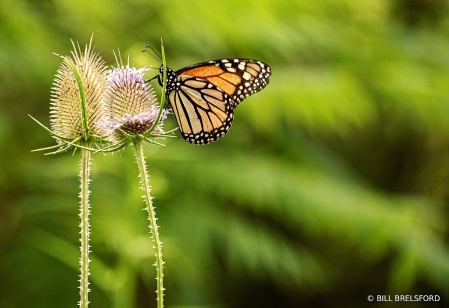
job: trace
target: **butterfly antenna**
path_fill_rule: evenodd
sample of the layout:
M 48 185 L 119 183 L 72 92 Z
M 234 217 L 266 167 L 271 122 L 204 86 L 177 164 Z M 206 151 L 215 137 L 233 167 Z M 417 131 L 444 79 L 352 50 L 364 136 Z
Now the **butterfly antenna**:
M 163 62 L 162 59 L 161 55 L 160 57 L 159 55 L 151 46 L 147 46 L 147 48 L 151 48 L 151 49 L 154 53 L 154 54 L 147 50 L 143 50 L 142 52 L 147 52 L 154 57 L 160 61 Z
M 163 61 L 157 56 L 147 50 L 143 50 L 142 52 L 146 52 L 153 56 L 154 57 L 161 62 Z
M 159 58 L 160 59 L 162 60 L 162 58 L 155 49 L 150 46 L 145 47 L 147 48 L 151 48 L 151 49 Z

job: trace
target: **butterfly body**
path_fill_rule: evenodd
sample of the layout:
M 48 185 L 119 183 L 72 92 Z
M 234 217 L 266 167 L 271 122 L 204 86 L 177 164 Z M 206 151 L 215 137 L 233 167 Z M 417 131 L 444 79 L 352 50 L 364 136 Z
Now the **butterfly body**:
M 180 129 L 181 134 L 186 141 L 193 144 L 208 144 L 224 136 L 229 130 L 233 121 L 235 108 L 244 98 L 261 90 L 268 84 L 272 69 L 266 64 L 260 61 L 243 59 L 221 59 L 192 65 L 176 71 L 167 68 L 167 81 L 165 97 L 171 105 Z M 158 74 L 159 85 L 163 86 Z M 163 65 L 159 71 L 163 73 Z

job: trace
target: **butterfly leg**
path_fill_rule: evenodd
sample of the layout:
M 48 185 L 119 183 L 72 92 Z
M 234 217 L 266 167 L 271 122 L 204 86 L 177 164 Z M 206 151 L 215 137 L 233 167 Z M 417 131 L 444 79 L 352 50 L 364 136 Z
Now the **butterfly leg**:
M 163 86 L 163 82 L 162 84 L 160 76 L 159 74 L 150 79 L 144 81 L 144 83 L 148 83 L 153 80 L 157 78 L 158 82 L 160 85 L 161 86 Z

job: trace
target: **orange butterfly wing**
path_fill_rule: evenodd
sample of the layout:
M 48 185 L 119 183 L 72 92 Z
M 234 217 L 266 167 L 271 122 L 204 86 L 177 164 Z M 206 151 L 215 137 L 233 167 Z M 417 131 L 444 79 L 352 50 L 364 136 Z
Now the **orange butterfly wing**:
M 167 97 L 173 109 L 183 137 L 187 142 L 195 144 L 207 144 L 224 136 L 229 130 L 233 120 L 235 107 L 246 97 L 259 91 L 267 85 L 271 74 L 271 68 L 263 62 L 243 59 L 223 59 L 193 65 L 174 72 L 174 76 L 168 78 L 167 91 Z
M 231 96 L 235 102 L 235 106 L 248 96 L 253 94 L 263 89 L 269 82 L 269 78 L 271 75 L 271 68 L 266 64 L 260 61 L 244 59 L 221 59 L 193 65 L 175 72 L 180 75 L 186 75 L 203 79 L 213 84 Z

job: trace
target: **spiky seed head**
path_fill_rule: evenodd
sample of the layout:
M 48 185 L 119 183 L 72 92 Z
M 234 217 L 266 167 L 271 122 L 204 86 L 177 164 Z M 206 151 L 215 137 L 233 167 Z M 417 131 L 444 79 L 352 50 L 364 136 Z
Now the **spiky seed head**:
M 106 97 L 106 106 L 109 111 L 109 116 L 97 122 L 98 127 L 105 130 L 106 134 L 110 136 L 111 141 L 119 141 L 127 137 L 123 132 L 129 135 L 136 135 L 145 133 L 150 129 L 156 120 L 159 108 L 155 95 L 151 85 L 145 83 L 144 73 L 151 68 L 145 68 L 137 69 L 127 65 L 118 68 L 114 68 L 107 72 L 109 86 Z M 161 116 L 160 121 L 155 130 L 156 133 L 163 133 L 162 126 L 162 121 L 167 117 L 167 110 L 164 110 Z
M 50 118 L 52 130 L 57 134 L 69 138 L 76 138 L 82 136 L 83 132 L 81 106 L 79 89 L 75 77 L 68 64 L 62 62 L 55 77 L 51 94 Z M 87 125 L 89 135 L 97 136 L 104 134 L 104 130 L 94 124 L 106 115 L 106 111 L 104 103 L 108 86 L 107 79 L 105 73 L 107 68 L 99 54 L 94 53 L 90 46 L 86 46 L 85 50 L 83 53 L 78 44 L 78 51 L 76 47 L 71 53 L 73 57 L 67 57 L 68 60 L 74 64 L 81 77 L 86 99 Z

